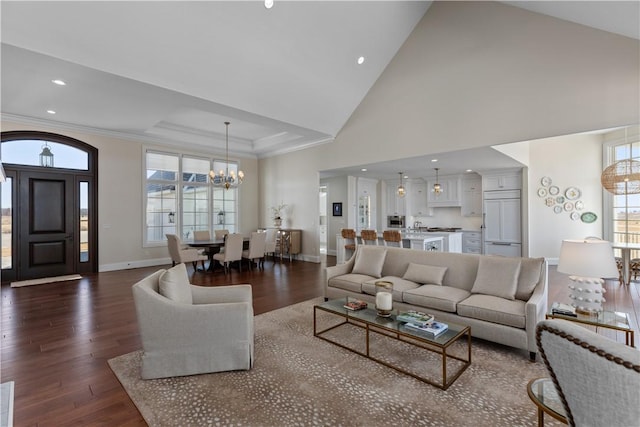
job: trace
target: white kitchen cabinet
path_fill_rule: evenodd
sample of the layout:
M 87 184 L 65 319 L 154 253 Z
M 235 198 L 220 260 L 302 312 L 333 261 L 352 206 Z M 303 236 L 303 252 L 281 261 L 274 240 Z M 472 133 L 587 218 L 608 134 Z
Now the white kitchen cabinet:
M 476 174 L 464 177 L 462 181 L 461 215 L 466 217 L 481 216 L 482 214 L 482 178 Z
M 428 206 L 428 190 L 427 183 L 421 179 L 413 179 L 410 183 L 406 205 L 408 208 L 409 215 L 417 217 L 432 216 L 433 212 Z
M 484 201 L 485 215 L 485 221 L 484 238 L 485 242 L 514 243 L 521 243 L 521 205 L 519 197 L 518 199 L 492 199 Z
M 482 236 L 481 232 L 475 231 L 463 231 L 463 235 L 462 250 L 463 253 L 474 253 L 478 254 L 482 253 Z
M 463 232 L 428 232 L 429 236 L 436 237 L 443 237 L 443 242 L 442 251 L 445 252 L 462 253 L 462 240 Z
M 435 178 L 427 181 L 427 203 L 429 208 L 442 207 L 457 207 L 461 206 L 461 181 L 460 177 L 456 175 L 457 176 L 441 176 L 438 181 L 442 188 L 442 191 L 439 195 L 432 191 L 434 184 L 436 183 Z
M 522 186 L 521 171 L 506 171 L 504 172 L 494 172 L 483 174 L 482 179 L 483 191 L 509 190 L 520 190 Z
M 399 179 L 397 180 L 386 181 L 386 187 L 387 189 L 386 194 L 387 204 L 386 215 L 398 215 L 402 216 L 406 215 L 406 204 L 407 194 L 411 191 L 411 187 L 409 182 L 403 181 L 403 185 L 405 188 L 406 192 L 404 197 L 398 197 L 396 192 L 399 185 Z
M 493 242 L 494 243 L 485 243 L 485 255 L 495 255 L 509 257 L 521 257 L 521 244 L 517 243 L 505 244 Z

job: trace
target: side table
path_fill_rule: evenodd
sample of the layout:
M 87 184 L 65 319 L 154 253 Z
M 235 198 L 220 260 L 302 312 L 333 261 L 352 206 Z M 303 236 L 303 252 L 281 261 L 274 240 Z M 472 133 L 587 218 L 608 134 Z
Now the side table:
M 548 414 L 557 420 L 567 424 L 566 415 L 563 405 L 552 381 L 550 378 L 540 378 L 536 379 L 532 379 L 527 386 L 528 397 L 535 403 L 538 408 L 538 427 L 544 427 L 544 413 Z
M 550 312 L 546 314 L 546 319 L 561 319 L 597 327 L 606 328 L 624 332 L 625 334 L 626 345 L 634 347 L 634 330 L 632 329 L 628 313 L 608 311 L 602 311 L 594 315 L 582 314 L 577 314 L 577 317 L 563 315 Z

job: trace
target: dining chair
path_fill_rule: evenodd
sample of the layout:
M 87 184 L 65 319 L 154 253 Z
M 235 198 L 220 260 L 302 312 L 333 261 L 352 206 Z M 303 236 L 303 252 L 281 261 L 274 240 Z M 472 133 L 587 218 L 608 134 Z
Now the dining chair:
M 384 246 L 397 247 L 402 247 L 402 238 L 401 233 L 397 230 L 384 230 L 383 233 L 383 238 Z
M 208 260 L 208 256 L 204 255 L 199 249 L 193 248 L 187 248 L 183 246 L 179 237 L 174 234 L 166 234 L 168 245 L 168 250 L 174 266 L 180 263 L 192 262 L 195 271 L 197 266 L 197 262 L 201 261 L 203 269 L 205 268 L 204 261 Z
M 361 238 L 364 245 L 378 245 L 377 231 L 373 230 L 361 230 L 360 235 L 361 233 Z
M 266 242 L 266 233 L 262 232 L 252 232 L 250 237 L 249 244 L 249 248 L 242 251 L 242 258 L 248 260 L 250 269 L 252 269 L 253 262 L 257 259 L 258 261 L 258 267 L 259 269 L 264 267 L 265 250 Z
M 270 228 L 265 231 L 266 236 L 265 247 L 265 255 L 270 254 L 275 259 L 276 254 L 277 238 L 277 229 Z
M 237 233 L 230 233 L 225 236 L 225 248 L 224 252 L 218 253 L 213 255 L 213 260 L 220 262 L 224 267 L 226 275 L 229 271 L 229 267 L 232 262 L 239 261 L 239 268 L 241 272 L 241 264 L 243 245 L 244 235 Z
M 229 230 L 225 229 L 221 229 L 219 230 L 214 230 L 214 236 L 216 240 L 220 240 L 225 238 L 229 233 Z M 218 253 L 224 253 L 224 246 L 222 246 L 221 248 L 220 246 Z
M 209 241 L 211 240 L 210 233 L 208 230 L 197 230 L 193 232 L 193 239 L 196 241 Z M 202 254 L 207 255 L 208 257 L 215 252 L 212 252 L 210 248 L 205 248 L 202 250 Z

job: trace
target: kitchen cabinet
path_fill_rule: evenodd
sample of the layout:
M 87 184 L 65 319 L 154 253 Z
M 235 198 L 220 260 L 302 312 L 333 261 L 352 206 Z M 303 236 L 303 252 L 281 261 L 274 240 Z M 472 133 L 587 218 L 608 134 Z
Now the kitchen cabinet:
M 509 256 L 520 256 L 521 252 L 521 203 L 519 190 L 513 190 L 509 191 L 494 191 L 484 192 L 484 254 L 491 254 Z
M 421 179 L 414 179 L 416 180 L 411 180 L 407 203 L 409 214 L 416 217 L 431 216 L 433 215 L 433 211 L 428 207 L 428 187 L 426 182 Z
M 522 185 L 521 180 L 521 171 L 506 171 L 504 172 L 494 172 L 483 174 L 482 179 L 483 191 L 509 190 L 520 190 Z
M 436 183 L 435 178 L 427 180 L 427 203 L 429 208 L 442 207 L 457 207 L 461 206 L 461 181 L 460 176 L 439 176 L 439 183 L 442 187 L 443 190 L 439 195 L 432 191 L 434 184 Z
M 463 231 L 463 235 L 462 250 L 463 253 L 471 253 L 482 254 L 482 236 L 481 232 L 475 231 Z
M 462 240 L 463 232 L 428 232 L 429 236 L 438 237 L 443 237 L 443 242 L 442 251 L 445 252 L 462 253 Z
M 406 190 L 405 197 L 398 197 L 396 192 L 399 185 L 399 179 L 397 180 L 387 181 L 386 183 L 387 207 L 386 211 L 388 215 L 398 215 L 402 216 L 406 215 L 406 209 L 405 207 L 407 195 L 411 191 L 409 182 L 404 181 L 403 184 Z
M 462 181 L 461 215 L 466 217 L 481 216 L 482 214 L 482 178 L 476 174 L 464 177 Z

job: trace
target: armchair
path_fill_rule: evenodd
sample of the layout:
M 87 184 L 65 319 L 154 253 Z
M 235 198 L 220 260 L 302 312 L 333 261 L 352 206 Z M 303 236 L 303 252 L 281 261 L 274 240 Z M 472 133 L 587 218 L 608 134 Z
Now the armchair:
M 247 370 L 252 367 L 254 356 L 254 333 L 251 285 L 236 285 L 216 287 L 203 287 L 190 285 L 184 263 L 168 270 L 159 270 L 135 284 L 132 289 L 143 349 L 141 375 L 143 379 L 150 379 L 234 370 Z
M 640 352 L 636 349 L 614 341 L 569 321 L 557 320 L 543 320 L 536 327 L 536 336 L 538 348 L 564 407 L 568 424 L 572 426 L 629 426 L 636 425 L 640 419 L 640 407 L 637 393 L 640 388 Z

